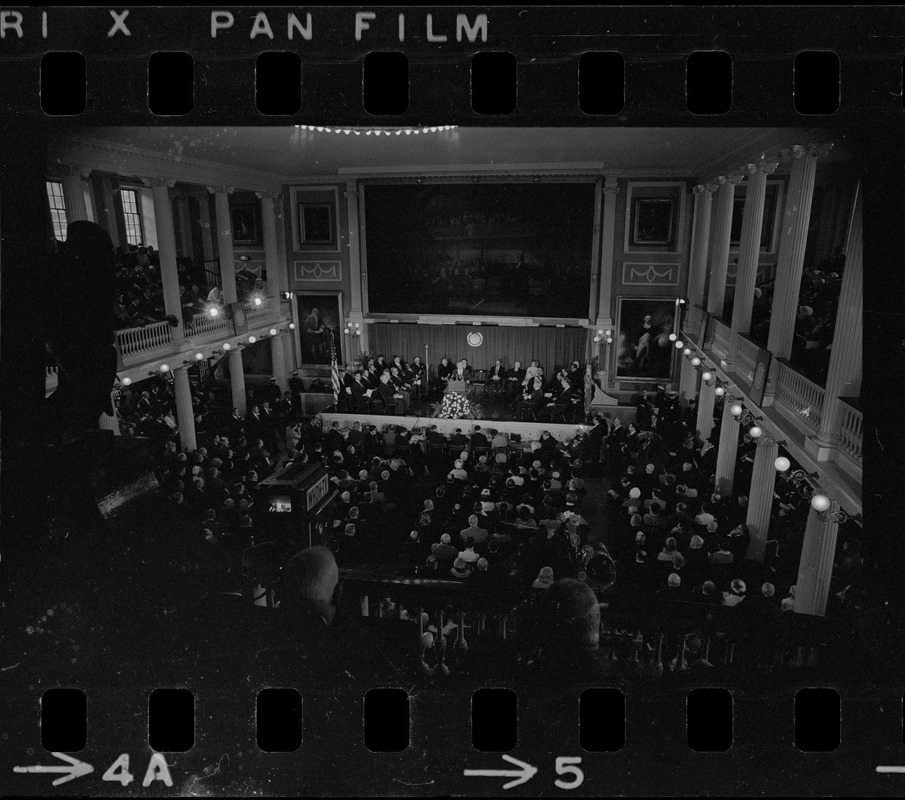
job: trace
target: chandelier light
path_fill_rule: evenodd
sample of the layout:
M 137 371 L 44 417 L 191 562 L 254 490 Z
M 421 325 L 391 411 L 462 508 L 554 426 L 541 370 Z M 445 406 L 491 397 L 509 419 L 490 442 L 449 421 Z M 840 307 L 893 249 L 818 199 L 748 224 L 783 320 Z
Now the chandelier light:
M 346 135 L 393 136 L 419 134 L 440 133 L 457 129 L 457 125 L 424 126 L 414 127 L 343 127 L 300 125 L 294 125 L 296 129 L 312 132 L 323 133 L 330 133 Z

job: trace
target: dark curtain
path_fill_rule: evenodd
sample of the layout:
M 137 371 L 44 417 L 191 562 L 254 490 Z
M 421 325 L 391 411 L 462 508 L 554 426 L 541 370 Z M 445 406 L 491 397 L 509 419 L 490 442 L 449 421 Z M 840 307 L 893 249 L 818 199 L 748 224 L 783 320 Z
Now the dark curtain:
M 370 354 L 373 358 L 382 353 L 388 363 L 395 354 L 408 361 L 418 354 L 425 360 L 425 344 L 429 345 L 429 362 L 434 371 L 444 355 L 454 362 L 465 357 L 473 368 L 486 369 L 492 367 L 498 357 L 508 369 L 518 359 L 525 368 L 533 360 L 538 360 L 547 374 L 569 364 L 576 359 L 584 364 L 588 331 L 582 328 L 449 326 L 383 323 L 369 326 Z M 471 332 L 480 332 L 485 339 L 480 347 L 471 347 L 465 339 Z

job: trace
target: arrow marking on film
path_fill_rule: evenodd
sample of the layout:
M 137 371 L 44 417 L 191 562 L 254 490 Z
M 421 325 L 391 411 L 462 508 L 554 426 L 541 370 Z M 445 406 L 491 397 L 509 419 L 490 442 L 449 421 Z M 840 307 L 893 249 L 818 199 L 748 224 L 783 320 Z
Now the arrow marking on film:
M 12 769 L 17 773 L 67 773 L 62 777 L 54 780 L 52 785 L 56 786 L 74 779 L 88 774 L 94 771 L 93 766 L 85 762 L 80 761 L 62 753 L 58 752 L 50 753 L 55 757 L 68 762 L 68 765 L 45 766 L 41 765 L 22 767 L 17 766 Z
M 537 768 L 525 762 L 521 761 L 504 753 L 501 758 L 520 768 L 516 770 L 493 770 L 489 769 L 479 770 L 464 770 L 464 776 L 505 777 L 517 778 L 503 785 L 502 789 L 508 789 L 528 781 L 538 772 Z

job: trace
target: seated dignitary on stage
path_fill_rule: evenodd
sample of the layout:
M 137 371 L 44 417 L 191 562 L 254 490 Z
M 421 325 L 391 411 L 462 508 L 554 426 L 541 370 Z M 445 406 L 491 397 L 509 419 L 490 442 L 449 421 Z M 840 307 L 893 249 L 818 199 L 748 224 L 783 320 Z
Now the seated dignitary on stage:
M 380 376 L 380 384 L 378 388 L 381 397 L 389 408 L 391 407 L 395 409 L 396 413 L 401 415 L 405 413 L 405 403 L 403 395 L 397 392 L 390 379 L 390 375 L 387 371 Z

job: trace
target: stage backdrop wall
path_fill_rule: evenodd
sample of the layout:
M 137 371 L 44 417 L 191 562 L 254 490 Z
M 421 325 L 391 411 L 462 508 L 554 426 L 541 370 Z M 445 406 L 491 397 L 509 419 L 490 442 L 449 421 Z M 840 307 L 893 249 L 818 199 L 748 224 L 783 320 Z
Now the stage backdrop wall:
M 518 359 L 526 368 L 531 360 L 538 360 L 546 372 L 568 365 L 577 358 L 584 365 L 587 332 L 584 328 L 456 326 L 378 323 L 369 326 L 372 357 L 382 353 L 389 362 L 397 353 L 407 362 L 417 355 L 425 357 L 424 345 L 429 345 L 429 359 L 433 372 L 444 355 L 454 362 L 465 357 L 473 368 L 486 369 L 492 367 L 498 357 L 508 369 Z M 483 339 L 481 346 L 473 347 L 468 344 L 469 334 L 479 333 Z

